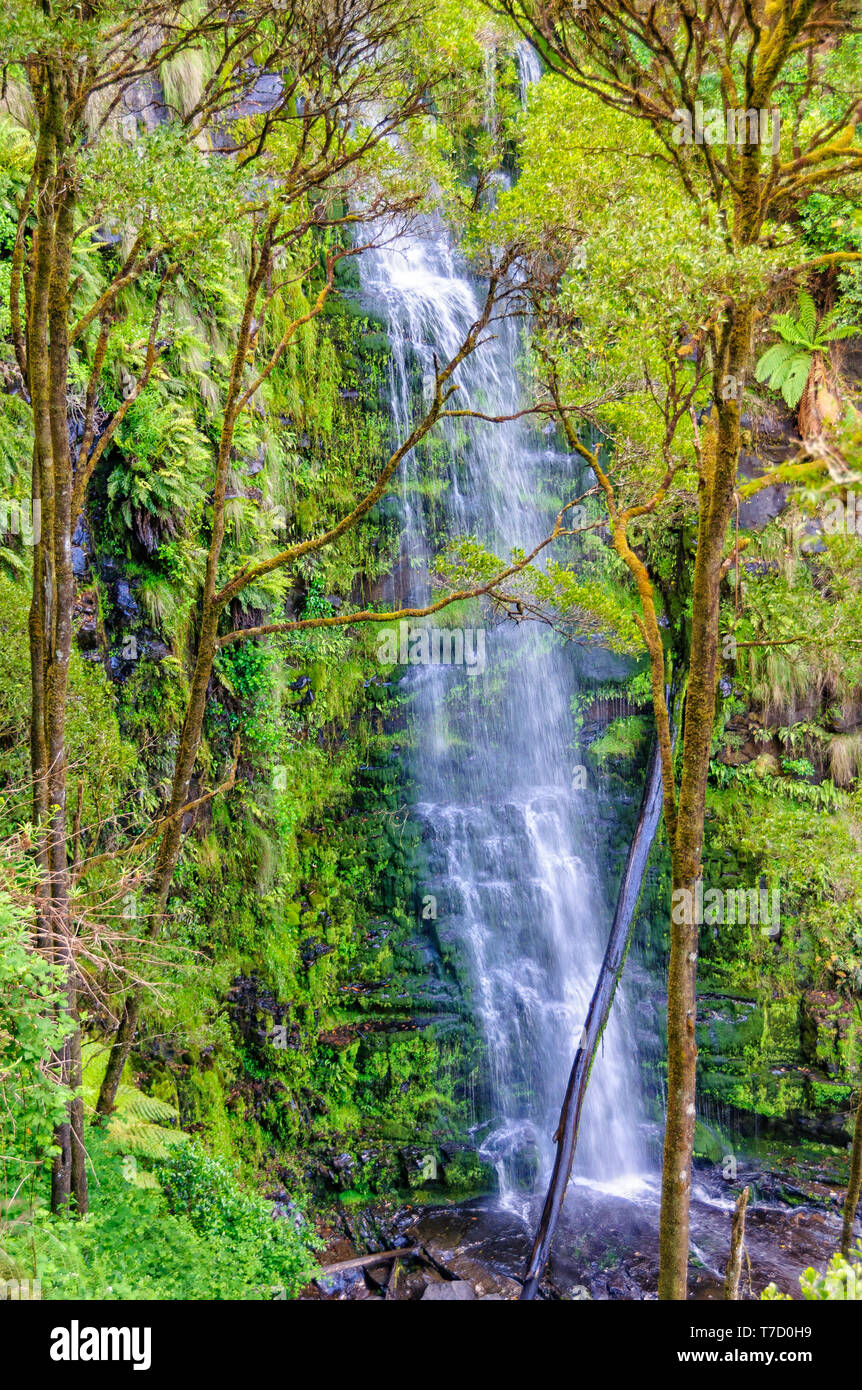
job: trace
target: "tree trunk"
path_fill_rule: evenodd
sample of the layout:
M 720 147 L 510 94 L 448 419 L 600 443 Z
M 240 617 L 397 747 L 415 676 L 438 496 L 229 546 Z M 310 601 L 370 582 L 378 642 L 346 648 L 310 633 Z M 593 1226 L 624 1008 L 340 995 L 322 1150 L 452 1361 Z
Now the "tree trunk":
M 71 162 L 66 125 L 69 82 L 59 62 L 48 62 L 33 91 L 39 126 L 34 174 L 36 217 L 31 272 L 24 278 L 27 303 L 27 372 L 34 427 L 32 494 L 39 535 L 34 536 L 33 588 L 29 620 L 31 699 L 30 756 L 40 881 L 37 893 L 37 945 L 66 971 L 66 1005 L 74 1027 L 56 1057 L 58 1082 L 75 1090 L 81 1085 L 81 1043 L 77 1020 L 77 980 L 70 909 L 66 805 L 66 704 L 75 590 L 71 554 L 73 472 L 68 430 L 69 319 L 71 266 L 76 213 L 75 172 Z M 59 1151 L 52 1168 L 52 1206 L 56 1210 L 74 1197 L 79 1212 L 88 1209 L 81 1100 L 75 1098 L 67 1120 L 58 1127 L 55 1138 Z
M 739 1300 L 739 1286 L 744 1248 L 745 1220 L 747 1204 L 749 1196 L 749 1188 L 745 1187 L 737 1200 L 732 1221 L 731 1243 L 723 1291 L 724 1300 Z
M 121 1014 L 119 1025 L 110 1049 L 107 1066 L 102 1082 L 96 1108 L 97 1114 L 107 1116 L 113 1111 L 124 1067 L 134 1040 L 139 1009 L 139 996 L 137 991 L 130 991 L 126 996 Z
M 692 586 L 692 635 L 685 709 L 680 791 L 672 850 L 674 902 L 688 902 L 693 911 L 672 911 L 668 979 L 668 1099 L 663 1161 L 660 1242 L 659 1299 L 683 1301 L 687 1296 L 691 1170 L 694 1138 L 697 1048 L 695 1039 L 698 926 L 693 909 L 701 869 L 707 778 L 714 725 L 719 646 L 719 605 L 722 558 L 732 509 L 740 445 L 740 413 L 737 399 L 722 400 L 722 384 L 728 375 L 741 380 L 749 358 L 752 318 L 749 305 L 734 307 L 723 330 L 720 358 L 712 385 L 718 427 L 711 429 L 700 460 L 698 539 Z
M 214 598 L 217 556 L 207 575 L 207 584 L 198 650 L 184 722 L 173 775 L 171 797 L 167 813 L 169 818 L 162 834 L 148 889 L 149 916 L 148 935 L 156 935 L 166 907 L 182 841 L 182 810 L 189 798 L 189 789 L 202 734 L 206 705 L 206 697 L 216 652 L 216 641 L 220 609 Z M 133 1044 L 140 1007 L 141 991 L 137 986 L 127 993 L 118 1030 L 113 1041 L 96 1108 L 98 1114 L 105 1116 L 113 1111 L 123 1070 Z
M 845 1257 L 849 1259 L 853 1237 L 853 1226 L 862 1188 L 862 1089 L 860 1089 L 859 1101 L 857 1106 L 848 1186 L 844 1205 L 841 1250 Z
M 658 1293 L 660 1299 L 684 1300 L 687 1292 L 690 1188 L 695 1119 L 695 1095 L 697 1050 L 695 1036 L 696 1010 L 696 969 L 698 934 L 695 922 L 672 921 L 667 1004 L 667 1101 L 662 1176 L 662 1197 L 659 1235 L 660 1265 Z M 689 902 L 694 904 L 695 880 L 680 881 L 675 874 L 673 880 L 674 891 L 690 892 Z

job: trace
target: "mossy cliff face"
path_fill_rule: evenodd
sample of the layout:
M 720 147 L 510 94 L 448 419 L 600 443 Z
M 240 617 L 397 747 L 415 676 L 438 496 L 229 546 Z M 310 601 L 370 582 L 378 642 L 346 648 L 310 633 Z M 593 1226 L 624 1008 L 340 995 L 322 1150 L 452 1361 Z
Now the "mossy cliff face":
M 791 779 L 764 772 L 761 765 L 748 782 L 730 789 L 709 785 L 703 864 L 704 892 L 719 890 L 724 905 L 716 921 L 704 920 L 700 928 L 697 1032 L 699 1113 L 696 1153 L 715 1162 L 734 1147 L 770 1136 L 775 1140 L 808 1138 L 832 1145 L 846 1146 L 852 1129 L 852 1107 L 862 1060 L 862 1034 L 850 986 L 855 962 L 852 928 L 842 952 L 839 926 L 856 853 L 852 809 L 837 805 L 831 814 L 794 799 Z M 634 967 L 642 986 L 640 1042 L 646 1080 L 658 1124 L 663 1070 L 664 1028 L 662 987 L 668 946 L 667 924 L 671 887 L 669 857 L 660 831 L 639 906 L 635 930 Z M 726 904 L 742 889 L 763 893 L 776 914 L 766 921 L 734 920 Z M 617 755 L 614 760 L 625 773 L 626 763 Z
M 423 907 L 424 852 L 419 828 L 410 820 L 404 704 L 396 671 L 379 662 L 375 632 L 358 630 L 237 645 L 219 659 L 209 694 L 205 739 L 192 796 L 212 787 L 238 733 L 242 754 L 235 787 L 190 815 L 169 909 L 172 924 L 156 960 L 131 1065 L 138 1085 L 178 1108 L 183 1125 L 254 1175 L 320 1196 L 420 1189 L 459 1191 L 486 1187 L 492 1178 L 467 1141 L 479 1047 L 458 972 Z M 156 802 L 175 747 L 188 668 L 182 594 L 194 556 L 195 530 L 190 516 L 174 522 L 141 506 L 117 507 L 110 481 L 118 460 L 110 456 L 77 539 L 78 623 L 72 674 L 71 755 L 85 788 L 84 822 Z M 347 261 L 317 337 L 280 385 L 282 414 L 261 422 L 262 437 L 237 468 L 238 526 L 246 504 L 279 502 L 286 524 L 313 529 L 335 460 L 345 479 L 342 509 L 385 448 L 388 430 L 385 333 L 358 303 L 356 269 Z M 345 552 L 294 578 L 286 591 L 260 595 L 233 620 L 250 626 L 272 612 L 319 617 L 370 593 L 392 567 L 398 547 L 398 508 L 382 505 Z M 7 576 L 1 594 L 5 712 L 16 730 L 26 725 L 26 605 L 18 596 L 24 581 Z M 97 1038 L 108 1020 L 96 1011 L 88 1029 Z M 133 893 L 122 914 L 134 920 L 139 907 Z M 300 397 L 317 395 L 314 412 Z
M 148 989 L 130 1067 L 139 1086 L 179 1109 L 181 1119 L 215 1151 L 259 1174 L 323 1192 L 486 1187 L 492 1178 L 468 1144 L 480 1047 L 464 988 L 463 969 L 423 910 L 424 853 L 418 828 L 410 821 L 404 709 L 397 672 L 379 661 L 374 631 L 357 628 L 239 643 L 219 653 L 207 695 L 206 725 L 189 797 L 203 797 L 223 780 L 237 735 L 241 755 L 233 790 L 204 801 L 183 823 L 183 849 L 169 904 L 169 923 L 147 965 Z M 76 595 L 69 718 L 70 806 L 79 794 L 84 854 L 92 852 L 92 826 L 107 826 L 109 844 L 144 832 L 165 801 L 184 713 L 206 541 L 219 366 L 241 269 L 226 241 L 206 283 L 181 285 L 165 316 L 162 372 L 150 391 L 134 404 L 96 473 L 72 549 Z M 227 567 L 341 516 L 371 487 L 391 440 L 384 324 L 360 302 L 357 266 L 348 258 L 335 266 L 336 289 L 319 320 L 300 330 L 237 434 L 228 493 Z M 270 577 L 230 607 L 230 625 L 246 628 L 282 618 L 325 616 L 376 599 L 401 562 L 401 508 L 394 492 L 342 543 L 283 577 Z M 26 781 L 28 548 L 21 540 L 0 553 L 0 707 L 4 725 L 0 771 L 12 786 Z M 25 496 L 33 447 L 19 379 L 6 361 L 0 374 L 0 469 L 6 490 Z M 110 1035 L 121 1002 L 116 975 L 99 980 L 84 1031 L 100 1045 Z M 106 370 L 102 407 L 118 408 L 131 362 L 124 337 Z M 128 341 L 152 312 L 153 287 L 144 283 L 127 296 Z M 123 930 L 141 935 L 142 900 L 134 885 L 115 909 Z M 287 307 L 301 315 L 319 288 L 312 277 Z M 106 244 L 88 266 L 97 277 L 115 252 Z M 15 808 L 3 805 L 2 831 L 16 833 Z
M 759 924 L 715 925 L 703 924 L 700 935 L 697 1042 L 699 1106 L 706 1125 L 696 1144 L 699 1155 L 714 1160 L 714 1132 L 724 1135 L 723 1153 L 735 1135 L 743 1140 L 772 1133 L 776 1138 L 809 1137 L 840 1145 L 850 1142 L 851 1105 L 859 1070 L 862 1038 L 849 1001 L 833 990 L 815 988 L 805 964 L 796 958 L 792 974 L 803 985 L 800 989 L 788 982 L 788 962 L 782 955 L 782 942 L 763 937 Z M 644 995 L 641 1037 L 648 1086 L 655 1096 L 657 1119 L 663 1065 L 663 1026 L 662 969 L 667 947 L 666 923 L 670 884 L 666 850 L 658 844 L 638 912 L 636 950 L 654 984 Z M 727 880 L 727 861 L 722 857 L 724 872 L 706 855 L 704 881 L 718 886 Z

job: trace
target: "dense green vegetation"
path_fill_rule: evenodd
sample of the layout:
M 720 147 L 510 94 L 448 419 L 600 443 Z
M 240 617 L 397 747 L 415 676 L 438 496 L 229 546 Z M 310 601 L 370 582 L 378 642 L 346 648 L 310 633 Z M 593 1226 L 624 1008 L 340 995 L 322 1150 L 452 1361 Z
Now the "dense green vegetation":
M 462 596 L 443 622 L 533 618 L 615 656 L 619 679 L 583 679 L 572 701 L 571 751 L 595 779 L 614 832 L 605 848 L 611 901 L 634 824 L 645 762 L 671 678 L 694 712 L 669 757 L 670 779 L 685 788 L 695 724 L 705 739 L 697 864 L 705 889 L 765 888 L 781 894 L 780 928 L 707 919 L 699 944 L 696 1160 L 748 1155 L 787 1174 L 815 1151 L 843 1191 L 862 1068 L 862 514 L 859 334 L 862 321 L 862 141 L 855 125 L 860 42 L 836 4 L 832 38 L 813 34 L 783 55 L 783 81 L 769 95 L 784 122 L 781 193 L 752 230 L 736 170 L 673 162 L 665 121 L 632 108 L 633 69 L 652 82 L 666 55 L 629 30 L 618 76 L 626 98 L 608 99 L 608 58 L 564 4 L 557 27 L 529 5 L 394 4 L 359 17 L 368 45 L 346 79 L 335 60 L 354 19 L 336 2 L 333 41 L 321 39 L 311 5 L 231 7 L 149 4 L 146 70 L 130 84 L 106 36 L 112 22 L 135 52 L 120 0 L 80 27 L 75 6 L 20 3 L 0 18 L 0 1062 L 0 1279 L 39 1278 L 46 1299 L 249 1299 L 296 1296 L 316 1273 L 324 1222 L 367 1202 L 463 1198 L 493 1189 L 494 1171 L 475 1148 L 487 1065 L 463 958 L 423 905 L 426 848 L 414 819 L 404 672 L 379 660 L 377 613 L 397 619 L 410 486 L 433 519 L 434 599 Z M 509 308 L 527 320 L 520 363 L 538 444 L 549 426 L 570 468 L 551 463 L 535 483 L 550 535 L 541 559 L 490 554 L 482 536 L 447 537 L 439 499 L 468 456 L 439 425 L 460 365 Z M 361 249 L 429 213 L 442 215 L 488 293 L 486 322 L 429 384 L 416 366 L 411 412 L 419 477 L 398 493 L 387 328 L 361 298 Z M 662 1122 L 668 1086 L 666 1003 L 671 891 L 689 881 L 665 815 L 633 924 L 651 1046 L 640 1057 L 653 1120 Z M 732 474 L 711 575 L 716 602 L 704 627 L 699 573 L 715 508 L 703 500 L 732 453 Z M 828 1272 L 804 1274 L 803 1298 L 858 1297 L 859 1268 L 837 1259 Z M 701 73 L 696 99 L 719 107 L 743 79 L 743 34 L 721 71 Z M 524 94 L 516 58 L 525 33 L 543 61 L 542 79 Z M 281 73 L 290 101 L 254 105 L 260 73 Z M 728 324 L 738 324 L 744 375 L 727 377 Z M 752 7 L 778 36 L 790 3 Z M 240 56 L 219 66 L 227 33 Z M 676 52 L 675 18 L 660 32 Z M 125 1050 L 116 1040 L 134 1002 Z

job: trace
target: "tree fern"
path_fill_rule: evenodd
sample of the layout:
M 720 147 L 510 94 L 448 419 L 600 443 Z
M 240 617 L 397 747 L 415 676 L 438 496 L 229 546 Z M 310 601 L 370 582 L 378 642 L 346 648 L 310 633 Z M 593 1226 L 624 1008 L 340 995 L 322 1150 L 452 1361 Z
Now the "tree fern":
M 170 1104 L 156 1097 L 147 1095 L 133 1087 L 123 1086 L 118 1089 L 118 1101 L 117 1110 L 127 1119 L 137 1121 L 142 1121 L 148 1124 L 162 1125 L 166 1123 L 176 1123 L 179 1117 L 176 1108 Z
M 788 405 L 792 408 L 796 406 L 801 399 L 809 373 L 811 365 L 811 356 L 807 354 L 796 354 L 790 359 L 785 370 L 782 374 L 781 392 Z
M 168 1158 L 177 1147 L 187 1142 L 188 1137 L 181 1129 L 168 1127 L 178 1124 L 179 1116 L 175 1107 L 153 1096 L 149 1096 L 129 1085 L 121 1085 L 118 1090 L 115 1110 L 108 1123 L 106 1136 L 110 1144 L 126 1155 L 149 1160 Z M 158 1185 L 153 1175 L 140 1171 L 136 1164 L 131 1166 L 129 1180 L 140 1186 Z
M 152 1160 L 169 1157 L 173 1149 L 187 1141 L 188 1136 L 182 1130 L 172 1130 L 162 1126 L 141 1120 L 128 1119 L 121 1115 L 113 1115 L 107 1129 L 107 1139 L 125 1154 Z
M 118 1087 L 114 1111 L 108 1121 L 105 1136 L 109 1145 L 126 1157 L 153 1161 L 169 1158 L 178 1147 L 188 1142 L 188 1136 L 179 1126 L 179 1115 L 175 1106 L 155 1096 L 148 1095 L 127 1082 Z M 104 1055 L 91 1047 L 85 1048 L 84 1087 L 85 1105 L 93 1105 L 97 1096 L 105 1063 Z M 132 1161 L 128 1166 L 127 1179 L 137 1187 L 159 1187 L 158 1178 Z
M 771 346 L 762 356 L 757 365 L 757 379 L 761 381 L 776 374 L 780 369 L 784 368 L 797 352 L 797 349 L 787 342 L 782 341 Z
M 768 381 L 769 388 L 780 391 L 789 408 L 795 408 L 801 400 L 816 352 L 828 359 L 830 342 L 854 335 L 859 330 L 856 325 L 837 323 L 841 312 L 837 309 L 830 310 L 818 323 L 814 301 L 809 293 L 803 290 L 798 293 L 796 317 L 786 311 L 772 316 L 771 327 L 783 341 L 771 345 L 758 360 L 755 370 L 756 379 L 760 382 Z

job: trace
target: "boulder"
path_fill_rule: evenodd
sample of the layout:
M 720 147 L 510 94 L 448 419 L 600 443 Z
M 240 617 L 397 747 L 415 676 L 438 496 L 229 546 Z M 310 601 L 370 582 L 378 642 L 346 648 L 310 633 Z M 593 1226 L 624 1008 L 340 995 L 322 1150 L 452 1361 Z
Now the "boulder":
M 472 1285 L 467 1280 L 457 1280 L 446 1282 L 437 1282 L 427 1285 L 420 1301 L 471 1301 L 476 1300 L 477 1295 Z

